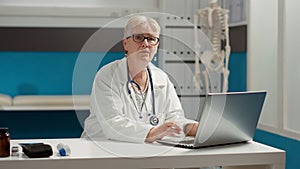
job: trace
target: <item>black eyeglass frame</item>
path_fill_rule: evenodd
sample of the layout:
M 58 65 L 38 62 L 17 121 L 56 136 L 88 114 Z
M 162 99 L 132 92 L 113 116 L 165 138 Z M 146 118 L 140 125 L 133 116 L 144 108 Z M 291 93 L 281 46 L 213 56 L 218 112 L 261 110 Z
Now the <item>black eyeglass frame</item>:
M 143 42 L 146 38 L 147 40 L 147 41 L 150 45 L 154 46 L 158 44 L 159 42 L 159 38 L 157 37 L 152 36 L 148 37 L 150 36 L 145 36 L 142 34 L 134 34 L 132 35 L 127 37 L 126 39 L 133 38 L 133 41 L 139 43 Z M 153 38 L 157 39 L 157 42 L 154 44 L 149 43 L 149 38 Z M 133 37 L 135 36 L 139 35 L 137 36 L 143 36 L 143 40 L 139 41 L 135 41 L 137 40 Z

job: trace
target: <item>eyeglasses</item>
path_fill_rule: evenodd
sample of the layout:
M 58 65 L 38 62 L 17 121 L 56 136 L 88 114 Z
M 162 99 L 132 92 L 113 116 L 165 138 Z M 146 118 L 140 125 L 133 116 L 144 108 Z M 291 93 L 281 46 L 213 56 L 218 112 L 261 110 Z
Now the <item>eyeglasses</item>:
M 159 38 L 151 36 L 149 37 L 147 37 L 142 34 L 133 34 L 133 35 L 126 38 L 127 39 L 131 38 L 132 37 L 134 42 L 140 43 L 144 41 L 146 38 L 148 43 L 148 44 L 152 46 L 157 45 L 159 41 Z

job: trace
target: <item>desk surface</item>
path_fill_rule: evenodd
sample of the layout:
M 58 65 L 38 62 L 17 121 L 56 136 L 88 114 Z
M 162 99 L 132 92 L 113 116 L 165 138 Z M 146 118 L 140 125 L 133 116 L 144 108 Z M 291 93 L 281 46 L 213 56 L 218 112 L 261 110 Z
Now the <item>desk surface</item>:
M 43 140 L 11 140 L 11 146 L 16 145 L 21 142 L 23 143 L 30 142 L 41 142 L 51 144 L 55 154 L 49 158 L 40 158 L 30 159 L 20 153 L 19 157 L 12 157 L 0 158 L 0 168 L 31 168 L 31 169 L 43 167 L 43 169 L 54 168 L 56 169 L 61 168 L 81 168 L 85 169 L 98 167 L 99 168 L 171 168 L 210 166 L 254 166 L 258 165 L 275 169 L 285 169 L 285 152 L 281 150 L 258 143 L 253 141 L 246 143 L 219 146 L 197 149 L 188 149 L 165 146 L 157 143 L 151 144 L 139 144 L 109 141 L 99 142 L 94 142 L 83 139 L 47 139 Z M 66 157 L 61 157 L 57 155 L 56 145 L 60 143 L 67 144 L 71 149 L 71 155 Z

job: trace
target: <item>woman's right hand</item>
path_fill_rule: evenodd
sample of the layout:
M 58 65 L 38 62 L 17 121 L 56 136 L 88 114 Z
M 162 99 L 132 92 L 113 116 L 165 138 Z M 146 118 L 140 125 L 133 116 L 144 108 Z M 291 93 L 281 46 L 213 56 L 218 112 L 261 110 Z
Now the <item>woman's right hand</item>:
M 151 128 L 147 136 L 145 141 L 151 143 L 157 140 L 159 140 L 163 138 L 165 136 L 175 136 L 176 134 L 180 134 L 182 130 L 175 122 L 165 122 L 164 124 L 156 127 Z

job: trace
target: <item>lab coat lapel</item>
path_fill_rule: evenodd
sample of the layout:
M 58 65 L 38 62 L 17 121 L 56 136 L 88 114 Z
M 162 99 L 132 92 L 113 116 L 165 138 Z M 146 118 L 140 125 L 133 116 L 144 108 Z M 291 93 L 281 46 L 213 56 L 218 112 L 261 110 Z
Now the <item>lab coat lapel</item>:
M 119 81 L 122 86 L 125 85 L 127 85 L 127 83 L 129 79 L 128 80 L 127 64 L 127 59 L 125 56 L 121 61 L 119 67 L 116 71 L 118 72 L 116 72 L 118 75 Z
M 152 93 L 151 84 L 149 81 L 148 84 L 149 82 L 148 86 L 146 98 L 145 103 L 147 107 L 148 111 L 147 113 L 149 113 L 153 112 L 152 109 L 153 111 L 152 102 L 152 95 L 151 91 Z
M 165 97 L 164 94 L 163 90 L 164 90 L 167 84 L 166 85 L 166 80 L 159 74 L 156 67 L 151 63 L 150 62 L 149 66 L 152 76 L 153 85 L 154 89 L 155 104 L 156 116 L 159 116 L 160 113 L 162 113 L 161 105 L 163 105 L 158 101 Z M 151 85 L 149 82 L 149 88 L 150 90 L 147 96 L 147 105 L 150 105 L 152 109 L 151 108 L 151 112 L 153 111 L 152 102 L 153 100 L 151 92 Z
M 163 88 L 166 87 L 166 80 L 162 77 L 164 76 L 159 75 L 155 69 L 157 69 L 151 62 L 149 65 L 152 76 L 153 83 L 154 87 L 154 95 L 156 95 L 155 92 L 159 92 L 160 93 Z
M 126 100 L 126 102 L 130 104 L 131 106 L 129 107 L 134 108 L 130 110 L 132 111 L 136 111 L 135 105 L 137 105 L 135 92 L 134 92 L 132 88 L 128 82 L 129 81 L 128 76 L 127 62 L 127 58 L 125 56 L 121 61 L 119 67 L 121 68 L 117 69 L 117 72 L 116 72 L 118 75 L 120 86 L 122 86 L 123 90 Z M 128 92 L 129 89 L 131 91 L 131 95 L 132 99 L 130 98 L 130 94 Z

